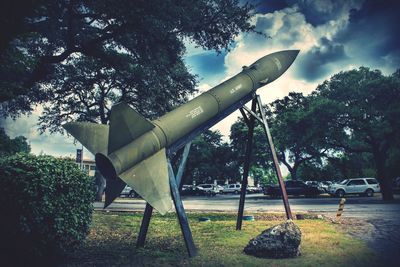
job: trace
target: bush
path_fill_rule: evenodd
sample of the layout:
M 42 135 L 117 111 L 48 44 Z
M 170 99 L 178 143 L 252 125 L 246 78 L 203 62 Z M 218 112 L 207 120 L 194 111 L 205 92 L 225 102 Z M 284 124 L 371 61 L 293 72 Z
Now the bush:
M 89 177 L 79 170 L 75 163 L 66 159 L 58 159 L 48 156 L 37 156 L 26 154 L 18 154 L 0 159 L 0 208 L 1 216 L 0 239 L 0 249 L 6 261 L 11 259 L 14 263 L 30 263 L 34 260 L 47 260 L 55 259 L 80 245 L 88 234 L 93 207 L 92 203 L 94 196 L 92 181 Z

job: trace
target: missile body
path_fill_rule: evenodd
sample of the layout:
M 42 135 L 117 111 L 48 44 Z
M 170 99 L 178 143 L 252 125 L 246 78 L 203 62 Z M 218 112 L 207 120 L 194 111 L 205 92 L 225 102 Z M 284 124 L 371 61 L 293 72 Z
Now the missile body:
M 63 127 L 83 144 L 96 142 L 101 143 L 98 139 L 104 140 L 108 139 L 108 149 L 96 147 L 91 149 L 87 148 L 95 154 L 97 168 L 107 180 L 107 187 L 120 178 L 125 182 L 118 186 L 113 195 L 119 195 L 119 191 L 127 183 L 147 201 L 162 214 L 169 210 L 171 205 L 171 199 L 169 189 L 165 150 L 178 144 L 202 131 L 206 127 L 211 127 L 210 122 L 218 122 L 217 118 L 225 117 L 238 108 L 237 103 L 244 100 L 248 101 L 257 89 L 275 80 L 287 70 L 298 54 L 299 50 L 288 50 L 274 53 L 261 58 L 248 67 L 243 67 L 242 72 L 157 119 L 150 122 L 124 103 L 120 103 L 114 106 L 111 111 L 109 130 L 87 130 L 89 124 L 71 123 Z M 110 196 L 107 205 L 116 197 Z M 91 140 L 90 134 L 98 137 Z

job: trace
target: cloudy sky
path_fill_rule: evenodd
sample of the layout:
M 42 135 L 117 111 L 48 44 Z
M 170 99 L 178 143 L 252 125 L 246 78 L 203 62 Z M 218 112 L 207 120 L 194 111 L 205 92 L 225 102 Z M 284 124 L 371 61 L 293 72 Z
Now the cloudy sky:
M 260 57 L 279 50 L 296 49 L 301 50 L 297 59 L 289 70 L 277 80 L 258 91 L 265 103 L 284 97 L 291 91 L 301 92 L 308 94 L 319 84 L 337 72 L 365 66 L 375 69 L 379 69 L 386 74 L 390 74 L 400 67 L 400 36 L 398 28 L 400 24 L 400 1 L 390 0 L 251 0 L 252 4 L 258 4 L 257 13 L 252 21 L 256 26 L 256 30 L 263 32 L 268 38 L 255 34 L 243 34 L 237 37 L 230 51 L 218 55 L 214 52 L 204 51 L 188 43 L 186 61 L 192 72 L 198 75 L 200 79 L 199 88 L 204 91 L 216 85 L 241 71 L 242 66 L 249 65 Z M 1 122 L 10 136 L 24 135 L 30 141 L 33 153 L 37 154 L 41 152 L 57 156 L 62 156 L 74 155 L 79 144 L 74 144 L 72 139 L 58 135 L 38 134 L 36 125 L 37 116 L 40 111 L 40 106 L 31 117 L 22 117 L 16 121 L 6 120 Z M 230 126 L 241 113 L 236 112 L 212 128 L 221 131 L 228 139 Z M 91 157 L 87 151 L 84 158 Z

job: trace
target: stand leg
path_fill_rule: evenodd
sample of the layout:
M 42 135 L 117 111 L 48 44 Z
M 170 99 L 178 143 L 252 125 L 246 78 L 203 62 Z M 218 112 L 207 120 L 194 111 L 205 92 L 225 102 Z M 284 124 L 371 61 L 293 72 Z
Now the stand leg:
M 248 122 L 248 133 L 245 158 L 243 173 L 241 192 L 239 204 L 239 207 L 237 219 L 236 230 L 241 230 L 242 224 L 242 219 L 243 217 L 245 200 L 248 181 L 248 176 L 250 164 L 252 149 L 252 143 L 255 121 L 255 117 L 251 116 Z M 256 113 L 256 103 L 255 98 L 252 102 L 252 111 Z
M 153 208 L 150 204 L 146 203 L 146 205 L 143 217 L 141 224 L 140 231 L 137 240 L 136 247 L 143 247 L 145 243 L 146 238 L 153 210 Z M 180 184 L 184 169 L 190 149 L 191 143 L 190 141 L 185 147 L 184 150 L 176 178 L 177 182 L 177 184 Z
M 170 179 L 170 184 L 172 195 L 173 200 L 178 217 L 182 233 L 184 237 L 185 243 L 189 256 L 189 257 L 193 257 L 197 255 L 197 249 L 194 243 L 188 220 L 180 197 L 179 191 L 173 171 L 172 167 L 170 162 L 168 162 L 168 168 Z
M 178 188 L 181 188 L 182 177 L 189 153 L 190 152 L 191 142 L 190 142 L 185 145 L 184 150 L 182 154 L 182 156 L 177 173 L 176 178 L 176 182 L 178 186 Z
M 146 203 L 146 205 L 139 233 L 136 245 L 136 247 L 143 247 L 145 242 L 151 217 L 152 216 L 153 208 L 150 204 Z
M 272 155 L 274 163 L 275 171 L 277 175 L 280 188 L 282 193 L 282 197 L 284 205 L 287 218 L 288 219 L 292 219 L 292 215 L 290 207 L 286 190 L 285 186 L 280 169 L 278 160 L 275 149 L 270 132 L 266 119 L 265 113 L 263 109 L 261 100 L 259 95 L 257 95 L 257 101 L 262 118 L 263 121 L 262 125 L 266 134 L 269 144 L 270 151 Z

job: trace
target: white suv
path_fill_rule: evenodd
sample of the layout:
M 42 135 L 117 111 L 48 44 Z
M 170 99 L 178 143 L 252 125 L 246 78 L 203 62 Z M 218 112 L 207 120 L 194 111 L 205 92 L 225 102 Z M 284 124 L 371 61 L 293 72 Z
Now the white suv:
M 342 197 L 346 194 L 362 194 L 367 196 L 371 198 L 375 192 L 380 192 L 380 187 L 378 181 L 374 178 L 356 178 L 354 179 L 347 179 L 337 184 L 333 184 L 328 187 L 328 193 L 333 196 Z
M 241 184 L 228 184 L 224 186 L 223 193 L 231 193 L 238 194 L 241 190 Z

